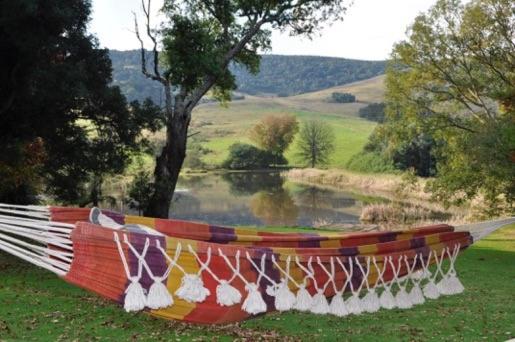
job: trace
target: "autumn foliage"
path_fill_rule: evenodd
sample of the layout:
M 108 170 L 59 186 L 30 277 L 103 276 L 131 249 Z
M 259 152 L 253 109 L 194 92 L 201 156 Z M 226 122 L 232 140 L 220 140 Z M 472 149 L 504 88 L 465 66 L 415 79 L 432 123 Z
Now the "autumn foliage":
M 254 126 L 250 132 L 250 139 L 261 148 L 271 153 L 276 156 L 282 156 L 285 151 L 292 142 L 299 129 L 298 120 L 292 115 L 268 115 L 261 120 Z

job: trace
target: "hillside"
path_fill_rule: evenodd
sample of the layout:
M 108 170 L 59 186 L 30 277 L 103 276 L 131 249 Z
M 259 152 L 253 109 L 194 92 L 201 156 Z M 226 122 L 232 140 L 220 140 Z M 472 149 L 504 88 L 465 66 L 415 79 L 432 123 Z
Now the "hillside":
M 273 95 L 286 96 L 306 93 L 320 90 L 370 78 L 384 73 L 385 61 L 366 61 L 337 58 L 310 56 L 296 56 L 262 55 L 260 72 L 256 75 L 251 75 L 244 68 L 232 66 L 232 70 L 236 77 L 239 92 L 260 96 Z M 141 73 L 139 50 L 123 51 L 110 50 L 110 54 L 113 67 L 113 83 L 119 86 L 130 101 L 136 99 L 141 100 L 150 96 L 156 103 L 162 103 L 163 99 L 160 85 L 145 78 Z
M 219 165 L 227 156 L 229 146 L 236 142 L 249 142 L 248 131 L 258 120 L 267 115 L 286 114 L 295 115 L 301 122 L 310 119 L 318 119 L 328 122 L 332 127 L 336 136 L 336 151 L 331 159 L 329 166 L 339 168 L 344 166 L 351 156 L 359 152 L 363 147 L 376 124 L 358 117 L 358 111 L 369 102 L 381 102 L 384 94 L 383 75 L 374 78 L 323 91 L 288 97 L 258 97 L 249 95 L 243 100 L 231 102 L 227 107 L 223 107 L 216 103 L 209 103 L 200 105 L 194 110 L 192 122 L 191 132 L 196 134 L 193 140 L 205 147 L 208 151 L 202 158 L 208 165 Z M 327 96 L 333 91 L 341 91 L 355 93 L 359 102 L 343 104 L 326 102 Z M 293 145 L 287 152 L 286 156 L 292 166 L 297 164 L 295 141 Z

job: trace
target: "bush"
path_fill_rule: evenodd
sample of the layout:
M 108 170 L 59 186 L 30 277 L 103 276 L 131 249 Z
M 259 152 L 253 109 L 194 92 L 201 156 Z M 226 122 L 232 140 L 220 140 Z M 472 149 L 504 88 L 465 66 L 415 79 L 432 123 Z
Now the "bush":
M 376 122 L 383 123 L 385 118 L 385 104 L 383 103 L 372 103 L 360 109 L 359 110 L 359 116 L 362 118 L 372 121 Z
M 350 170 L 359 172 L 374 173 L 382 173 L 386 172 L 392 173 L 396 171 L 396 170 L 392 162 L 387 159 L 377 152 L 361 152 L 351 157 L 346 166 Z
M 150 172 L 143 170 L 139 170 L 132 181 L 129 185 L 128 192 L 128 197 L 126 201 L 131 209 L 135 209 L 138 210 L 139 215 L 147 208 L 148 208 L 153 191 L 153 185 L 152 178 Z
M 333 92 L 331 96 L 331 102 L 342 103 L 352 103 L 356 101 L 356 97 L 353 95 L 349 93 L 345 93 Z
M 224 168 L 238 170 L 248 170 L 266 168 L 268 168 L 272 163 L 285 164 L 288 163 L 282 155 L 276 163 L 277 156 L 275 156 L 269 152 L 262 150 L 252 145 L 248 144 L 237 143 L 230 146 L 228 158 L 223 162 L 222 167 Z
M 184 166 L 191 169 L 197 170 L 201 170 L 206 168 L 206 164 L 202 160 L 202 156 L 208 153 L 209 150 L 205 148 L 201 145 L 197 143 L 192 143 L 187 150 L 186 157 L 184 161 Z

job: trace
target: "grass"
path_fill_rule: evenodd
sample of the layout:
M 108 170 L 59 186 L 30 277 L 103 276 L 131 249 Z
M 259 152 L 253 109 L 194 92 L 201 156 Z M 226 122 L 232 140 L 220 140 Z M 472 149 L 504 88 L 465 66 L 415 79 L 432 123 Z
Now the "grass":
M 464 252 L 457 262 L 457 269 L 466 291 L 459 295 L 441 298 L 407 310 L 395 310 L 342 318 L 293 312 L 268 314 L 242 323 L 220 326 L 198 326 L 177 322 L 159 320 L 144 314 L 127 314 L 119 307 L 66 283 L 45 271 L 36 268 L 0 252 L 0 340 L 45 341 L 66 340 L 173 340 L 177 341 L 202 340 L 277 340 L 390 341 L 419 341 L 423 340 L 454 341 L 503 341 L 515 337 L 515 293 L 513 285 L 515 281 L 515 224 L 493 234 Z
M 311 119 L 320 119 L 330 124 L 334 131 L 336 138 L 336 149 L 328 166 L 336 168 L 344 168 L 350 157 L 361 151 L 369 136 L 376 124 L 358 117 L 358 110 L 371 102 L 379 102 L 383 100 L 384 93 L 383 76 L 321 91 L 289 97 L 273 97 L 265 98 L 246 95 L 245 99 L 231 102 L 224 107 L 216 103 L 209 103 L 198 106 L 193 113 L 190 133 L 195 134 L 194 138 L 211 151 L 202 158 L 205 163 L 214 166 L 218 166 L 227 158 L 229 146 L 234 143 L 249 143 L 248 130 L 264 116 L 287 114 L 295 115 L 301 122 Z M 332 91 L 341 91 L 353 93 L 357 96 L 358 102 L 346 104 L 330 103 L 328 99 Z M 299 165 L 300 161 L 296 157 L 295 141 L 285 155 L 291 165 Z M 164 139 L 164 133 L 159 133 L 154 138 L 159 141 Z
M 342 116 L 333 114 L 275 108 L 248 115 L 242 112 L 245 107 L 240 105 L 235 108 L 231 107 L 227 109 L 219 107 L 219 113 L 212 113 L 213 124 L 199 128 L 200 136 L 203 140 L 202 145 L 212 151 L 203 157 L 204 162 L 213 165 L 219 165 L 227 158 L 229 146 L 235 143 L 251 143 L 247 132 L 260 118 L 267 115 L 288 114 L 295 115 L 301 122 L 312 119 L 319 119 L 328 123 L 332 128 L 335 134 L 335 150 L 328 166 L 338 168 L 343 168 L 351 156 L 361 151 L 374 127 L 374 123 L 352 116 Z M 294 141 L 285 155 L 291 165 L 297 165 L 301 163 L 296 156 L 296 141 Z M 208 119 L 204 114 L 198 114 L 198 120 Z

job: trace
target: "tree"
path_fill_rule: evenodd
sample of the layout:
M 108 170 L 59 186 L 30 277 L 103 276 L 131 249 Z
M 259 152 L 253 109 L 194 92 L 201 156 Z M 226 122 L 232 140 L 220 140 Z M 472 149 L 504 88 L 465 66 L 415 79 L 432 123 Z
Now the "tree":
M 121 172 L 128 161 L 127 155 L 140 147 L 142 128 L 156 129 L 162 122 L 159 109 L 148 102 L 144 104 L 134 103 L 129 106 L 117 87 L 111 87 L 111 65 L 107 50 L 99 49 L 96 39 L 87 32 L 91 3 L 86 0 L 59 0 L 54 1 L 28 0 L 24 1 L 0 1 L 0 42 L 3 50 L 0 56 L 0 143 L 3 152 L 0 156 L 0 175 L 10 174 L 14 177 L 0 177 L 0 190 L 14 186 L 27 196 L 12 198 L 8 191 L 0 193 L 0 200 L 13 200 L 19 202 L 32 202 L 36 200 L 34 193 L 45 187 L 48 193 L 63 202 L 85 204 L 93 197 L 93 203 L 99 198 L 98 185 L 104 174 Z
M 267 167 L 275 161 L 284 164 L 288 161 L 281 155 L 279 158 L 267 151 L 258 148 L 250 144 L 234 143 L 229 148 L 229 155 L 222 165 L 224 168 L 236 170 L 252 170 L 269 168 Z
M 302 161 L 310 165 L 312 168 L 318 165 L 323 165 L 328 163 L 331 153 L 335 150 L 334 141 L 335 139 L 333 130 L 327 123 L 317 120 L 312 120 L 306 122 L 303 124 L 299 134 L 298 150 L 297 156 L 302 159 Z
M 381 102 L 382 103 L 371 103 L 368 105 L 364 107 L 359 109 L 359 116 L 368 120 L 377 122 L 381 123 L 384 122 L 385 112 L 385 104 Z
M 356 97 L 353 94 L 347 93 L 333 92 L 331 95 L 331 102 L 342 103 L 352 103 L 356 101 Z
M 447 203 L 460 203 L 481 194 L 492 209 L 490 213 L 498 212 L 503 207 L 512 212 L 515 198 L 515 164 L 512 159 L 515 152 L 515 62 L 515 13 L 512 0 L 474 0 L 464 5 L 458 0 L 440 0 L 428 12 L 417 17 L 409 32 L 408 40 L 396 45 L 392 53 L 393 63 L 388 69 L 386 83 L 387 119 L 390 123 L 389 138 L 391 146 L 405 142 L 404 132 L 425 133 L 443 142 L 436 151 L 438 162 L 438 176 L 430 186 L 435 197 Z
M 135 25 L 137 37 L 141 44 L 142 72 L 149 78 L 161 83 L 165 91 L 166 143 L 156 160 L 153 195 L 145 214 L 149 216 L 168 217 L 171 200 L 185 156 L 192 111 L 206 93 L 210 90 L 214 97 L 221 101 L 230 101 L 230 92 L 235 89 L 235 79 L 228 67 L 230 63 L 242 66 L 254 73 L 258 71 L 260 58 L 257 52 L 270 48 L 271 29 L 290 30 L 291 34 L 311 36 L 326 22 L 341 19 L 345 11 L 343 0 L 315 0 L 257 1 L 249 0 L 237 1 L 233 0 L 211 1 L 196 0 L 181 2 L 166 0 L 162 10 L 167 19 L 159 31 L 153 30 L 150 23 L 150 0 L 145 4 L 143 0 L 143 10 L 145 14 L 145 32 L 153 43 L 152 51 L 153 69 L 149 71 L 146 64 L 146 53 L 139 31 L 137 19 Z M 162 70 L 159 69 L 159 61 L 163 61 Z M 158 50 L 159 46 L 162 50 L 162 56 Z
M 252 140 L 261 148 L 273 154 L 276 158 L 275 163 L 277 164 L 278 158 L 283 156 L 285 151 L 294 139 L 295 135 L 298 131 L 298 121 L 293 115 L 279 115 L 281 116 L 268 115 L 259 121 L 252 129 L 250 133 L 251 140 Z

